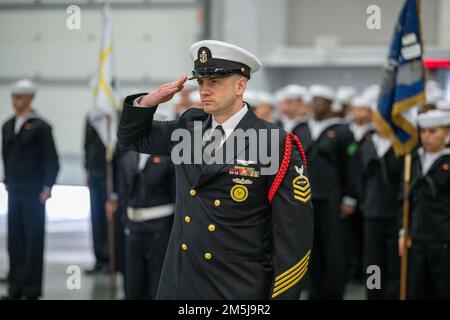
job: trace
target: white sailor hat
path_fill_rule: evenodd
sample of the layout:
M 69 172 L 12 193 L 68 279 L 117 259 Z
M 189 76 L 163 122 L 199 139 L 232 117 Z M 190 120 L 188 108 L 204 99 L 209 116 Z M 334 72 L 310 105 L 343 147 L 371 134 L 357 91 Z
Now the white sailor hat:
M 338 89 L 336 93 L 336 99 L 345 104 L 350 104 L 353 98 L 354 97 L 355 97 L 357 93 L 355 88 L 351 86 L 343 86 L 339 88 Z
M 328 99 L 328 100 L 333 101 L 335 98 L 335 94 L 334 90 L 331 87 L 324 85 L 315 84 L 309 87 L 309 94 L 310 94 L 312 98 L 317 97 Z
M 354 97 L 351 102 L 353 108 L 362 108 L 373 109 L 373 104 L 371 100 L 367 95 L 360 95 L 355 97 Z
M 194 61 L 194 66 L 193 75 L 190 79 L 205 77 L 225 77 L 234 74 L 240 74 L 250 79 L 250 74 L 258 71 L 261 67 L 261 63 L 257 57 L 251 53 L 237 46 L 224 42 L 213 40 L 204 40 L 196 43 L 191 46 L 189 51 L 191 59 Z
M 450 101 L 447 101 L 443 99 L 442 99 L 436 102 L 436 108 L 440 110 L 446 111 L 450 111 Z
M 278 97 L 279 101 L 289 99 L 299 100 L 303 100 L 307 97 L 308 93 L 308 92 L 307 88 L 299 85 L 294 84 L 290 84 L 279 91 L 279 95 Z
M 422 128 L 429 128 L 445 126 L 450 126 L 450 112 L 446 112 L 441 110 L 431 110 L 424 113 L 419 114 L 417 118 L 418 125 Z
M 14 83 L 11 90 L 11 93 L 16 94 L 21 94 L 34 95 L 36 91 L 36 87 L 34 83 L 31 81 L 27 79 L 23 79 Z
M 257 94 L 257 92 L 249 90 L 246 90 L 243 97 L 244 101 L 253 107 L 255 107 L 259 102 Z
M 257 95 L 257 99 L 259 103 L 263 103 L 267 104 L 272 107 L 274 107 L 276 103 L 275 98 L 272 94 L 265 92 L 258 92 Z

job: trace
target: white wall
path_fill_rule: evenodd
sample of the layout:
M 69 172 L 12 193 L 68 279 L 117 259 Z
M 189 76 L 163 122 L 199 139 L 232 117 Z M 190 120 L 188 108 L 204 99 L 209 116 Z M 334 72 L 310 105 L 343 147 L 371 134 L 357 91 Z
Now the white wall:
M 82 184 L 84 179 L 81 167 L 82 142 L 85 116 L 91 105 L 91 90 L 88 82 L 96 72 L 101 33 L 100 7 L 92 5 L 85 6 L 81 5 L 81 30 L 70 30 L 66 28 L 66 6 L 35 6 L 19 7 L 16 2 L 0 0 L 0 6 L 6 3 L 15 4 L 8 7 L 0 7 L 0 122 L 2 123 L 13 114 L 10 99 L 10 88 L 11 82 L 24 77 L 35 79 L 39 87 L 34 103 L 35 109 L 52 124 L 58 151 L 62 159 L 62 170 L 57 181 L 67 184 Z M 180 75 L 190 73 L 192 67 L 188 52 L 189 46 L 200 38 L 203 26 L 198 3 L 184 0 L 190 5 L 175 7 L 144 5 L 135 7 L 129 6 L 123 1 L 112 1 L 116 68 L 119 81 L 119 95 L 125 95 L 131 91 L 147 91 L 162 83 L 176 78 Z M 60 3 L 64 1 L 47 1 L 42 3 Z M 122 4 L 115 9 L 114 2 Z M 0 176 L 3 170 L 0 164 Z M 28 4 L 32 1 L 21 1 Z

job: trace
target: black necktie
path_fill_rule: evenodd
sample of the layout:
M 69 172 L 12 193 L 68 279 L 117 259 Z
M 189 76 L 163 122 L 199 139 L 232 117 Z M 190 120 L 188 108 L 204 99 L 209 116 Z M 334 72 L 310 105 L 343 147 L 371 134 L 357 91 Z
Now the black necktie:
M 222 126 L 221 125 L 217 125 L 211 132 L 209 139 L 207 140 L 203 146 L 203 153 L 205 162 L 207 163 L 213 158 L 215 154 L 215 150 L 219 148 L 221 140 L 225 137 L 225 132 Z M 211 150 L 210 154 L 205 154 L 205 150 L 209 145 L 213 144 L 214 142 L 215 147 Z

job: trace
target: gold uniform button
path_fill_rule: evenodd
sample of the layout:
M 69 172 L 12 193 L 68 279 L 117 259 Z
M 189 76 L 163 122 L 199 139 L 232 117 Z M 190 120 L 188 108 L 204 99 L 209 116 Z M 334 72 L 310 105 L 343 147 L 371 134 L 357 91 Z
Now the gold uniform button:
M 186 223 L 189 223 L 191 220 L 192 219 L 188 216 L 184 216 L 186 217 L 184 219 Z
M 220 206 L 221 202 L 221 201 L 217 199 L 214 201 L 214 205 L 216 206 Z
M 208 230 L 211 232 L 215 231 L 216 228 L 214 224 L 210 224 L 208 227 Z
M 182 250 L 185 251 L 186 251 L 188 247 L 187 246 L 187 245 L 183 243 L 181 246 Z
M 212 254 L 208 252 L 204 254 L 204 256 L 206 260 L 211 260 L 212 258 Z
M 196 194 L 196 190 L 194 189 L 190 189 L 189 193 L 190 193 L 191 196 L 195 196 Z

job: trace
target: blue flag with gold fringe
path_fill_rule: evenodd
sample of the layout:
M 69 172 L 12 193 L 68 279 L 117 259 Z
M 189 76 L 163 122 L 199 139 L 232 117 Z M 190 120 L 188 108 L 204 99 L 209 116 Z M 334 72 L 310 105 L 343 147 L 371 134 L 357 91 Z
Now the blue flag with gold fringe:
M 423 49 L 420 19 L 420 0 L 406 0 L 394 29 L 394 33 L 389 52 L 387 65 L 384 72 L 377 108 L 374 114 L 374 120 L 382 132 L 391 140 L 396 155 L 404 155 L 411 152 L 418 142 L 418 134 L 415 120 L 418 106 L 425 102 L 425 72 L 422 59 Z

